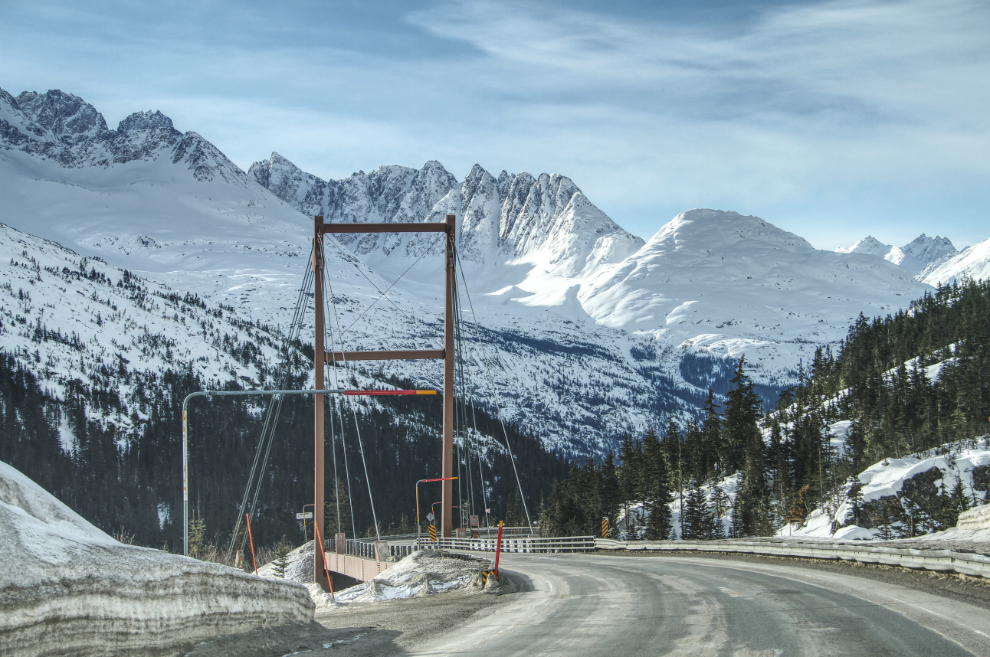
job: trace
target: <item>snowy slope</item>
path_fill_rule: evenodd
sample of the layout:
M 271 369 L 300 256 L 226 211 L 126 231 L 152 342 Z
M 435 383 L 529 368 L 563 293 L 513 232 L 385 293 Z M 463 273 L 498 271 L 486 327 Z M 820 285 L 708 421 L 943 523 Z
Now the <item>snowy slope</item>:
M 270 329 L 252 325 L 250 318 L 230 308 L 126 273 L 98 259 L 83 257 L 61 246 L 0 224 L 0 348 L 10 353 L 35 373 L 42 385 L 56 395 L 63 398 L 68 381 L 107 383 L 108 377 L 124 405 L 116 413 L 104 412 L 101 419 L 122 428 L 132 426 L 134 417 L 144 418 L 145 396 L 137 391 L 167 368 L 188 369 L 208 380 L 238 380 L 241 384 L 264 385 L 264 372 L 278 361 L 279 336 Z M 71 451 L 72 437 L 66 434 L 63 446 Z M 129 403 L 136 416 L 127 411 Z
M 927 237 L 924 233 L 905 245 L 900 247 L 884 244 L 872 236 L 868 236 L 858 241 L 848 248 L 836 248 L 837 253 L 859 253 L 883 257 L 887 261 L 905 268 L 919 280 L 923 280 L 920 275 L 928 268 L 940 264 L 958 253 L 948 238 L 938 236 L 934 237 Z
M 970 506 L 990 503 L 990 444 L 986 436 L 975 440 L 947 444 L 935 449 L 901 458 L 886 459 L 869 467 L 857 477 L 861 499 L 854 500 L 853 485 L 846 486 L 811 513 L 802 525 L 785 526 L 779 532 L 780 536 L 802 536 L 843 539 L 897 538 L 909 531 L 904 518 L 895 519 L 895 513 L 911 508 L 912 504 L 936 505 L 939 493 L 951 494 L 960 481 L 962 494 Z M 918 534 L 948 527 L 922 526 L 919 520 Z
M 922 295 L 928 287 L 913 280 L 907 272 L 876 258 L 859 254 L 838 254 L 814 249 L 806 241 L 759 218 L 715 210 L 693 210 L 681 214 L 662 228 L 640 251 L 595 278 L 577 294 L 585 310 L 600 323 L 631 331 L 648 333 L 675 344 L 739 358 L 745 352 L 748 361 L 762 363 L 764 371 L 782 372 L 808 354 L 808 346 L 835 342 L 843 337 L 858 313 L 886 314 Z
M 933 286 L 949 284 L 969 279 L 976 280 L 985 280 L 990 278 L 990 238 L 966 249 L 949 259 L 938 263 L 923 272 L 920 279 L 926 283 Z
M 82 255 L 99 256 L 118 267 L 151 273 L 160 281 L 269 314 L 270 296 L 281 293 L 293 298 L 302 267 L 299 263 L 309 254 L 310 221 L 253 182 L 210 143 L 194 132 L 181 133 L 173 128 L 171 120 L 157 112 L 136 113 L 122 120 L 116 130 L 109 130 L 101 114 L 80 99 L 57 91 L 44 94 L 22 93 L 16 98 L 0 89 L 0 222 L 66 246 Z
M 55 644 L 60 655 L 169 654 L 205 638 L 283 624 L 312 621 L 314 607 L 306 589 L 301 585 L 258 578 L 227 567 L 150 549 L 121 544 L 97 529 L 13 467 L 0 461 L 0 552 L 5 556 L 0 575 L 0 599 L 4 610 L 0 617 L 0 653 L 7 655 L 51 654 Z

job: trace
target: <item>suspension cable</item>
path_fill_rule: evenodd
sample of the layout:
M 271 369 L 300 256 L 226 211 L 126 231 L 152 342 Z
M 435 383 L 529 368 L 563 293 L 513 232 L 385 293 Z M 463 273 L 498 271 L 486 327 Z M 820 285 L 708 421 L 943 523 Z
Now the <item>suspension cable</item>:
M 521 483 L 515 458 L 512 452 L 508 437 L 503 415 L 501 410 L 496 386 L 488 364 L 487 352 L 481 339 L 479 325 L 467 285 L 462 266 L 455 250 L 455 262 L 462 279 L 466 296 L 468 300 L 474 322 L 478 343 L 482 352 L 483 362 L 493 395 L 493 399 L 505 439 L 505 444 L 509 454 L 523 506 L 531 532 L 533 532 L 532 522 Z M 496 355 L 498 355 L 497 347 L 494 347 Z
M 395 303 L 393 300 L 386 295 L 387 289 L 384 293 L 378 286 L 361 268 L 358 262 L 362 262 L 357 257 L 346 253 L 335 240 L 330 241 L 340 253 L 343 259 L 350 264 L 378 291 L 380 296 L 375 302 L 383 297 L 402 315 L 408 317 Z
M 353 414 L 356 434 L 358 439 L 359 449 L 365 476 L 373 519 L 374 526 L 377 540 L 380 540 L 380 535 L 374 503 L 372 487 L 368 473 L 365 453 L 363 447 L 363 442 L 361 436 L 357 411 L 354 400 L 349 400 L 349 405 Z M 331 303 L 333 307 L 335 321 L 337 325 L 338 340 L 343 362 L 346 376 L 349 372 L 349 368 L 348 363 L 344 354 L 343 333 L 340 328 L 338 315 L 332 289 L 326 276 L 324 266 L 324 280 L 327 281 L 327 286 L 330 293 Z
M 345 435 L 345 423 L 343 419 L 342 404 L 338 404 L 336 400 L 331 400 L 332 407 L 337 413 L 341 428 L 341 440 L 344 459 L 346 483 L 351 520 L 353 538 L 357 538 L 356 521 L 356 516 L 354 512 L 354 497 L 351 490 L 351 479 L 349 473 L 349 461 L 347 451 Z M 332 285 L 326 275 L 324 266 L 324 285 L 329 293 L 329 298 L 335 322 L 339 329 L 339 320 Z M 332 367 L 335 385 L 339 384 L 338 367 Z M 334 338 L 333 340 L 332 324 L 329 328 L 331 350 L 333 350 Z M 338 339 L 340 343 L 340 350 L 343 351 L 343 343 L 338 330 Z M 325 309 L 327 301 L 325 297 L 324 302 Z M 327 310 L 325 316 L 331 315 Z M 336 245 L 335 239 L 330 241 Z M 322 252 L 322 239 L 321 241 L 321 254 Z
M 258 477 L 250 511 L 251 515 L 255 515 L 257 500 L 263 478 L 257 469 L 262 450 L 265 454 L 260 473 L 264 473 L 267 468 L 268 457 L 282 403 L 282 397 L 278 396 L 271 401 L 266 412 L 258 445 L 256 449 L 252 465 L 227 553 L 227 561 L 229 561 L 240 529 L 241 520 L 245 514 L 248 499 L 257 474 Z M 283 352 L 283 367 L 277 382 L 279 388 L 285 388 L 285 382 L 291 370 L 292 353 L 291 346 L 293 341 L 297 339 L 300 332 L 305 309 L 305 299 L 315 279 L 311 267 L 307 266 L 297 297 L 296 306 L 285 337 Z M 311 261 L 313 252 L 311 248 L 308 262 Z M 242 542 L 240 549 L 244 550 L 245 538 Z
M 383 298 L 387 298 L 386 295 L 418 262 L 437 244 L 444 235 L 442 233 L 433 243 L 426 248 L 423 252 L 385 291 L 380 293 L 379 297 L 374 300 L 356 319 L 352 321 L 344 331 L 345 333 L 350 331 L 350 329 L 374 307 L 377 302 Z M 398 312 L 411 321 L 415 319 L 410 317 L 400 310 Z M 393 306 L 398 310 L 398 306 L 390 299 L 388 299 Z

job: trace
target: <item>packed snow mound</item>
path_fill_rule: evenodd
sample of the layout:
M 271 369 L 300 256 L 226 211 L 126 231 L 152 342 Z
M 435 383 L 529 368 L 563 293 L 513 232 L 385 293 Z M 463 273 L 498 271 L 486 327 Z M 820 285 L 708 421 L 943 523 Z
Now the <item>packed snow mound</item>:
M 924 282 L 932 286 L 960 283 L 968 279 L 977 280 L 984 280 L 990 278 L 990 238 L 973 246 L 967 248 L 958 254 L 943 262 L 936 263 L 934 267 L 925 270 L 919 277 Z
M 173 654 L 183 647 L 216 635 L 248 631 L 269 626 L 311 621 L 314 608 L 305 588 L 297 584 L 269 581 L 227 567 L 150 549 L 122 544 L 96 528 L 13 467 L 0 461 L 0 553 L 5 557 L 0 577 L 0 655 L 13 656 L 51 654 L 55 645 L 59 654 L 86 655 L 140 654 L 145 655 Z
M 461 555 L 453 555 L 437 550 L 421 550 L 412 553 L 367 582 L 346 589 L 336 595 L 336 604 L 375 602 L 422 596 L 479 586 L 481 582 L 481 572 L 489 566 L 489 561 Z M 322 593 L 315 584 L 310 587 L 318 606 L 322 606 L 331 597 Z
M 962 530 L 990 530 L 990 505 L 983 505 L 960 513 L 956 528 Z
M 257 575 L 270 579 L 283 579 L 287 581 L 305 584 L 313 581 L 313 569 L 315 541 L 310 541 L 290 551 L 286 558 L 286 566 L 283 578 L 276 574 L 277 563 L 273 561 L 260 567 Z
M 835 539 L 889 539 L 910 537 L 912 533 L 942 533 L 956 528 L 943 526 L 935 516 L 946 504 L 957 504 L 959 497 L 967 508 L 990 504 L 990 439 L 984 437 L 978 440 L 947 444 L 932 450 L 898 459 L 889 458 L 871 466 L 833 494 L 810 514 L 802 525 L 788 525 L 779 530 L 778 536 L 800 536 Z

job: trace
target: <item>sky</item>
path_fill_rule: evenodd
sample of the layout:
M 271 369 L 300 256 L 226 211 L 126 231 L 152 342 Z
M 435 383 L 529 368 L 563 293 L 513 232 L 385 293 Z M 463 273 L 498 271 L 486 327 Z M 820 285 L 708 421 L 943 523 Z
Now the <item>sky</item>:
M 134 111 L 159 109 L 181 130 L 201 133 L 244 169 L 276 152 L 322 178 L 341 178 L 389 163 L 417 167 L 436 159 L 460 179 L 477 162 L 494 174 L 556 172 L 570 177 L 598 207 L 629 231 L 647 239 L 681 211 L 702 206 L 757 215 L 826 249 L 847 246 L 869 233 L 886 243 L 901 246 L 921 233 L 949 236 L 958 248 L 990 238 L 990 4 L 983 0 L 766 2 L 695 0 L 688 2 L 438 1 L 272 2 L 201 0 L 195 2 L 0 0 L 0 87 L 12 93 L 58 89 L 82 97 L 103 113 L 111 127 Z

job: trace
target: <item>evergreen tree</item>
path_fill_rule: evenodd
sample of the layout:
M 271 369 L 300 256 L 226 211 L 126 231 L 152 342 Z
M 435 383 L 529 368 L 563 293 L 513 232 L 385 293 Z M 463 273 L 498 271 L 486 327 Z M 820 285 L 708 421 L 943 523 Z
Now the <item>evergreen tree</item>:
M 711 517 L 709 538 L 713 540 L 720 540 L 726 538 L 725 524 L 723 519 L 729 512 L 731 508 L 730 499 L 720 486 L 713 485 L 711 495 L 710 509 Z
M 694 480 L 687 495 L 683 512 L 684 518 L 683 526 L 684 530 L 682 537 L 685 540 L 704 540 L 708 538 L 709 532 L 708 510 L 705 495 L 699 480 Z
M 273 568 L 274 573 L 276 577 L 284 579 L 286 570 L 288 564 L 287 557 L 291 549 L 286 537 L 284 534 L 277 547 Z
M 669 471 L 666 456 L 655 433 L 651 429 L 644 440 L 644 459 L 647 466 L 647 475 L 644 479 L 649 482 L 650 487 L 646 494 L 649 501 L 649 515 L 646 533 L 646 538 L 650 540 L 663 540 L 667 538 L 671 530 L 672 517 L 669 505 L 672 500 Z

